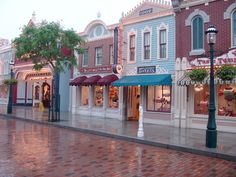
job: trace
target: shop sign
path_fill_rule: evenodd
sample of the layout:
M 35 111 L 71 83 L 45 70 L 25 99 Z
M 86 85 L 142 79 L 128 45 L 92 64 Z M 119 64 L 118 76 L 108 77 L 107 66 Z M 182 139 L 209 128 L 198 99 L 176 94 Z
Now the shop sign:
M 225 65 L 223 64 L 235 65 L 236 63 L 236 49 L 235 49 L 233 50 L 232 50 L 227 53 L 217 57 L 214 60 L 214 65 Z M 195 59 L 191 61 L 190 60 L 190 65 L 193 67 L 199 67 L 210 66 L 210 59 L 208 58 L 197 58 Z
M 140 74 L 152 73 L 156 73 L 156 66 L 143 66 L 141 67 L 137 67 L 137 73 Z
M 152 13 L 153 12 L 153 8 L 147 8 L 149 9 L 145 9 L 141 11 L 139 11 L 139 16 L 140 16 Z
M 112 72 L 112 66 L 103 66 L 99 67 L 87 68 L 80 68 L 80 72 L 83 73 L 103 73 Z

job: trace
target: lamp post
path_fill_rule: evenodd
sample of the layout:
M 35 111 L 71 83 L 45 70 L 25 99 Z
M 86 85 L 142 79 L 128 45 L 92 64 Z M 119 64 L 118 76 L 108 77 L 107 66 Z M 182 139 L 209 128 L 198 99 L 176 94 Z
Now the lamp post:
M 208 117 L 208 121 L 206 133 L 206 147 L 211 148 L 216 148 L 217 144 L 217 132 L 216 128 L 215 111 L 216 110 L 215 105 L 215 101 L 214 82 L 214 51 L 213 47 L 216 42 L 216 35 L 218 31 L 217 31 L 215 27 L 211 25 L 212 26 L 209 26 L 205 33 L 207 36 L 207 43 L 209 44 L 210 50 L 210 96 L 209 100 Z
M 11 83 L 9 86 L 9 98 L 7 108 L 7 113 L 10 114 L 12 113 L 12 104 L 13 90 L 13 86 Z M 10 64 L 10 77 L 12 80 L 14 76 L 13 69 L 14 61 L 10 61 L 9 66 Z

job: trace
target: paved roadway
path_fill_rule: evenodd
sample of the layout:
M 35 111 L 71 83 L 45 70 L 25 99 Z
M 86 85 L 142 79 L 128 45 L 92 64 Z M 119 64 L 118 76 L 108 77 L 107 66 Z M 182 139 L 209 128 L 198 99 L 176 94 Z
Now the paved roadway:
M 193 176 L 200 177 L 236 177 L 236 163 L 224 160 L 202 156 L 140 144 L 89 134 L 85 134 L 72 130 L 43 125 L 16 120 L 12 120 L 0 119 L 0 177 L 11 177 L 15 176 L 20 177 L 41 177 L 45 176 L 50 177 L 70 176 L 93 177 L 141 177 L 145 176 L 150 177 L 178 177 L 189 177 Z

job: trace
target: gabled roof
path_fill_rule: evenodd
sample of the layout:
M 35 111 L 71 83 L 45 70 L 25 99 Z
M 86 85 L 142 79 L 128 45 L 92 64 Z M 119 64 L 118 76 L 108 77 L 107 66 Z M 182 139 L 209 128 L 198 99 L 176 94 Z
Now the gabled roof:
M 166 12 L 170 12 L 172 11 L 172 7 L 171 2 L 170 0 L 145 0 L 139 4 L 134 8 L 127 13 L 123 15 L 122 20 L 123 22 L 131 20 L 136 19 L 142 20 L 146 18 L 151 18 L 158 14 L 161 16 L 162 13 L 163 15 L 163 16 L 167 14 Z

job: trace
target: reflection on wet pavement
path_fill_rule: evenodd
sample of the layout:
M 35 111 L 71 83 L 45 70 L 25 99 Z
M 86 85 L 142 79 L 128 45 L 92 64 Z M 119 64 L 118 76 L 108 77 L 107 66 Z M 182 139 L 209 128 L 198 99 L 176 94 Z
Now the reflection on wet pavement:
M 186 153 L 160 148 L 98 136 L 90 134 L 84 134 L 76 131 L 37 124 L 16 120 L 10 120 L 0 119 L 0 176 L 25 176 L 29 177 L 34 176 L 85 176 L 89 177 L 92 176 L 106 177 L 117 176 L 123 177 L 130 176 L 146 176 L 150 177 L 169 176 L 207 176 L 236 176 L 236 163 L 214 158 L 207 157 Z

